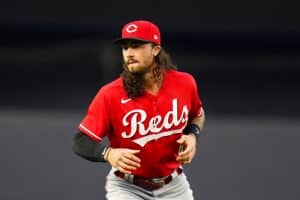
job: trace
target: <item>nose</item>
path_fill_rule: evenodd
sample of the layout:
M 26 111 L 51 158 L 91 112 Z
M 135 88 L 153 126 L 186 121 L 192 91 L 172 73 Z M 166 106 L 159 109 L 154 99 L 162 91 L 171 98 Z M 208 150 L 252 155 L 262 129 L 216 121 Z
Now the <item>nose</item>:
M 134 52 L 132 48 L 128 47 L 130 48 L 123 49 L 123 55 L 128 58 L 132 58 L 134 56 Z

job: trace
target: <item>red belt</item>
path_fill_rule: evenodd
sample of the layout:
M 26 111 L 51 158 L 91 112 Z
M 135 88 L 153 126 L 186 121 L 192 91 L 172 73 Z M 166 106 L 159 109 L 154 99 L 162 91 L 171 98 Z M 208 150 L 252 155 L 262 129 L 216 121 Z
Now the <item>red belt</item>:
M 146 179 L 141 177 L 136 176 L 129 174 L 125 174 L 119 171 L 115 171 L 117 172 L 114 172 L 116 176 L 121 178 L 127 181 L 143 188 L 151 191 L 154 190 L 158 189 L 171 182 L 173 178 L 172 174 L 174 173 L 174 172 L 168 176 L 161 178 Z M 177 168 L 175 171 L 175 175 L 179 175 L 182 173 L 182 169 L 181 168 Z

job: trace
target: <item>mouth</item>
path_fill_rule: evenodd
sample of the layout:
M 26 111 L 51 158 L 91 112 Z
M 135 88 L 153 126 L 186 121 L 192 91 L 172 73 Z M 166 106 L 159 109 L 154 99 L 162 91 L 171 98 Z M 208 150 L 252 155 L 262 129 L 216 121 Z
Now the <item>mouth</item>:
M 128 60 L 127 63 L 127 65 L 138 63 L 138 61 L 134 60 Z

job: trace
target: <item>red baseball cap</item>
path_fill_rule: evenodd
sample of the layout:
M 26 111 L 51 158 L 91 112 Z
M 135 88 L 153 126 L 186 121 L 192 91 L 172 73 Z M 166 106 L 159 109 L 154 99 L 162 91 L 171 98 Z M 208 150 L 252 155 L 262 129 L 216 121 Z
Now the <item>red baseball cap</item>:
M 160 31 L 157 25 L 149 21 L 143 20 L 136 20 L 138 21 L 133 21 L 128 23 L 123 26 L 122 30 L 122 34 L 121 38 L 118 39 L 114 42 L 118 44 L 123 42 L 126 40 L 130 39 L 137 40 L 154 43 L 160 45 L 161 45 L 161 38 Z

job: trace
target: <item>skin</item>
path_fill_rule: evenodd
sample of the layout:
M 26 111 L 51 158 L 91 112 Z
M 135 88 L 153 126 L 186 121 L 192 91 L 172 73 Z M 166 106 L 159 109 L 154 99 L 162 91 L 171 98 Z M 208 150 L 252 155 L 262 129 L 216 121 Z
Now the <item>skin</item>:
M 155 80 L 153 76 L 152 69 L 156 67 L 156 64 L 154 60 L 155 56 L 160 52 L 162 46 L 156 45 L 154 46 L 150 43 L 125 43 L 123 45 L 122 52 L 123 60 L 129 72 L 133 73 L 142 74 L 145 80 L 144 87 L 146 91 L 155 95 L 157 94 L 162 84 L 162 80 L 160 81 Z M 136 155 L 141 151 L 139 150 L 129 149 L 123 148 L 110 148 L 106 155 L 105 154 L 105 159 L 115 168 L 124 173 L 132 174 L 130 172 L 136 169 L 140 166 L 141 159 Z M 190 164 L 196 153 L 196 143 L 197 145 L 196 137 L 193 133 L 189 135 L 183 135 L 176 141 L 184 147 L 183 151 L 178 154 L 177 160 L 182 164 Z M 202 129 L 204 125 L 204 112 L 202 108 L 202 116 L 196 118 L 191 121 L 198 125 Z
M 177 159 L 181 164 L 187 164 L 191 163 L 196 154 L 196 150 L 197 140 L 196 136 L 194 134 L 190 134 L 188 135 L 183 135 L 176 141 L 181 145 L 183 145 L 184 149 L 182 152 L 179 152 Z M 205 114 L 203 108 L 201 108 L 202 115 L 199 117 L 193 119 L 191 123 L 195 124 L 199 126 L 201 130 L 203 130 L 205 121 Z

